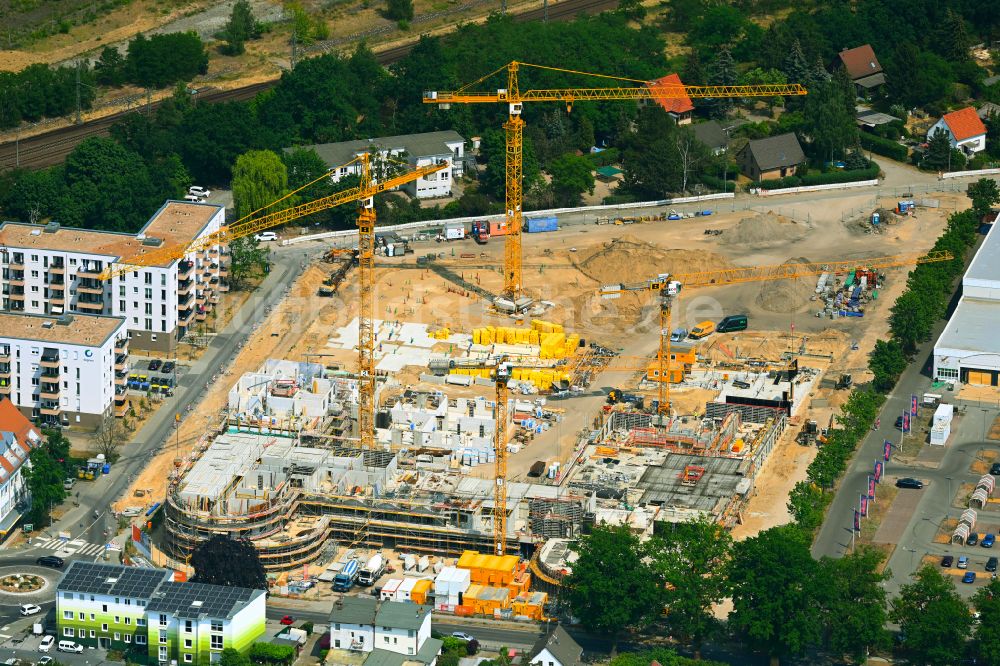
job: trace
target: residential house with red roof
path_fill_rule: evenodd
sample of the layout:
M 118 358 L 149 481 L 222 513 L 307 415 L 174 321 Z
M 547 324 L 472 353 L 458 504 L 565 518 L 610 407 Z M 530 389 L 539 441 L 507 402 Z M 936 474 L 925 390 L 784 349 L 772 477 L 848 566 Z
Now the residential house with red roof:
M 961 150 L 968 156 L 984 150 L 986 146 L 986 127 L 974 107 L 967 107 L 956 111 L 946 114 L 930 128 L 927 134 L 928 142 L 938 129 L 942 129 L 949 135 L 950 143 L 953 148 Z
M 0 397 L 0 536 L 5 536 L 29 505 L 30 499 L 22 471 L 23 467 L 27 464 L 30 451 L 42 442 L 41 433 L 11 400 Z
M 842 50 L 838 55 L 839 62 L 835 61 L 834 66 L 842 65 L 856 86 L 856 92 L 859 97 L 866 97 L 874 90 L 886 83 L 886 79 L 882 67 L 878 61 L 872 48 L 868 43 L 854 48 Z
M 694 106 L 689 96 L 681 89 L 678 94 L 655 98 L 654 101 L 670 115 L 678 125 L 691 124 Z M 682 82 L 677 74 L 670 74 L 645 84 L 648 88 L 682 86 Z

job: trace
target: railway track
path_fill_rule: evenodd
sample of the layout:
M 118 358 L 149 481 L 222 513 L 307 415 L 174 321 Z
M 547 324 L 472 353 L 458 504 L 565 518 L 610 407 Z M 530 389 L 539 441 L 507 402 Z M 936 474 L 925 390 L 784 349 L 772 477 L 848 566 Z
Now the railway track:
M 61 163 L 76 145 L 90 137 L 107 135 L 111 126 L 134 110 L 126 110 L 76 125 L 60 128 L 21 140 L 0 144 L 0 170 L 8 170 L 19 166 L 23 168 L 42 168 Z M 564 0 L 549 6 L 548 11 L 548 20 L 569 20 L 580 14 L 592 14 L 616 7 L 619 0 Z M 208 90 L 197 95 L 198 101 L 212 103 L 250 99 L 259 93 L 276 85 L 278 79 L 267 81 L 229 90 Z M 393 64 L 410 53 L 416 42 L 411 42 L 376 52 L 376 59 L 383 65 Z M 538 8 L 514 15 L 514 20 L 521 22 L 540 20 L 544 17 L 544 9 Z M 151 106 L 154 110 L 160 103 L 155 101 Z

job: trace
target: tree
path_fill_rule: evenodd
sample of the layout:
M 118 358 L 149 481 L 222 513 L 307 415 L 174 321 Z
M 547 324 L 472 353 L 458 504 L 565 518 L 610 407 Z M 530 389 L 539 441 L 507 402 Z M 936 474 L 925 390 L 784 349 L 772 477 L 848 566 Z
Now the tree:
M 547 170 L 552 177 L 552 185 L 558 206 L 574 206 L 579 205 L 583 191 L 593 194 L 595 185 L 595 180 L 592 163 L 585 157 L 570 153 L 566 153 L 548 163 Z
M 109 464 L 116 462 L 119 456 L 119 450 L 126 441 L 128 436 L 119 419 L 108 410 L 103 416 L 99 425 L 90 437 L 92 443 L 98 452 L 104 455 Z
M 66 476 L 63 465 L 56 461 L 46 447 L 39 447 L 32 450 L 29 454 L 30 465 L 22 468 L 22 474 L 31 497 L 31 508 L 28 514 L 28 521 L 38 526 L 49 525 L 51 507 L 63 501 L 67 495 L 63 485 Z
M 221 653 L 219 661 L 220 666 L 250 666 L 251 662 L 250 658 L 233 648 L 225 648 Z
M 141 33 L 128 44 L 125 72 L 128 80 L 141 86 L 153 88 L 164 88 L 180 81 L 187 81 L 208 71 L 208 57 L 200 37 L 194 32 L 179 32 L 155 35 L 148 38 Z
M 703 143 L 696 138 L 693 131 L 688 127 L 678 127 L 674 137 L 675 153 L 681 174 L 681 183 L 680 188 L 682 192 L 687 192 L 689 179 L 694 169 L 709 157 L 709 150 Z
M 666 604 L 668 612 L 667 619 L 672 635 L 683 643 L 691 646 L 697 657 L 704 641 L 719 624 L 711 609 L 727 596 L 729 585 L 725 572 L 731 555 L 732 537 L 728 530 L 708 518 L 690 522 L 669 524 L 647 544 L 647 550 L 659 575 L 667 584 Z
M 729 617 L 730 626 L 740 632 L 753 648 L 768 653 L 774 661 L 785 655 L 798 655 L 819 641 L 821 624 L 815 591 L 818 563 L 809 555 L 810 537 L 795 525 L 784 525 L 769 529 L 734 546 L 729 576 L 732 587 L 733 609 Z
M 847 149 L 857 145 L 857 127 L 853 112 L 848 114 L 844 91 L 836 79 L 815 84 L 805 102 L 803 112 L 806 119 L 806 132 L 811 139 L 811 144 L 814 154 L 821 159 L 829 161 L 845 155 Z
M 980 220 L 989 213 L 993 205 L 1000 202 L 1000 191 L 995 180 L 988 178 L 981 178 L 975 182 L 968 185 L 967 194 L 971 200 L 976 217 Z
M 246 588 L 267 590 L 267 577 L 256 550 L 251 542 L 245 539 L 230 539 L 222 535 L 216 535 L 208 540 L 199 544 L 191 555 L 191 565 L 196 572 L 191 582 Z
M 229 269 L 230 283 L 234 289 L 240 289 L 248 279 L 267 272 L 270 266 L 268 249 L 260 247 L 258 242 L 251 236 L 246 236 L 235 240 L 229 245 L 231 260 Z
M 939 39 L 934 41 L 938 47 L 939 54 L 948 61 L 952 63 L 961 63 L 971 60 L 969 49 L 972 43 L 969 36 L 963 16 L 949 7 L 946 11 L 944 20 L 941 26 Z
M 885 627 L 888 618 L 886 592 L 882 584 L 890 576 L 878 569 L 886 557 L 881 552 L 873 548 L 863 546 L 841 558 L 822 558 L 819 567 L 818 586 L 829 648 L 835 655 L 847 655 L 853 663 L 862 664 L 866 662 L 869 648 L 886 646 L 887 634 Z
M 272 206 L 268 206 L 288 193 L 288 179 L 286 166 L 278 155 L 269 150 L 251 150 L 239 156 L 233 169 L 232 187 L 235 212 L 237 218 L 243 218 L 266 206 L 268 214 L 288 207 L 290 203 L 287 199 Z
M 801 44 L 798 39 L 795 39 L 783 62 L 782 71 L 787 82 L 798 83 L 808 88 L 812 85 L 812 73 L 802 49 Z
M 991 580 L 989 585 L 979 590 L 973 598 L 973 605 L 980 614 L 979 621 L 975 628 L 974 641 L 975 652 L 983 664 L 993 665 L 1000 664 L 1000 580 Z
M 934 294 L 925 293 L 909 290 L 899 297 L 891 308 L 890 321 L 890 329 L 895 340 L 897 340 L 906 354 L 913 354 L 918 344 L 928 339 L 934 322 L 943 314 L 943 305 L 940 298 Z
M 179 151 L 185 165 L 196 181 L 205 186 L 226 183 L 232 179 L 232 169 L 238 156 L 248 150 L 261 147 L 268 144 L 267 132 L 261 126 L 255 114 L 247 104 L 233 103 L 199 104 L 185 114 L 173 131 L 173 144 L 179 147 Z
M 868 367 L 874 375 L 874 387 L 877 391 L 886 392 L 891 390 L 907 365 L 907 360 L 902 346 L 896 339 L 883 340 L 876 340 L 874 348 L 869 357 Z
M 782 85 L 788 82 L 786 76 L 782 71 L 775 69 L 765 69 L 757 67 L 748 71 L 740 76 L 740 81 L 741 85 Z M 783 96 L 769 97 L 764 100 L 767 104 L 769 113 L 772 113 L 774 106 L 785 106 L 785 101 Z
M 664 589 L 659 576 L 643 558 L 644 552 L 639 539 L 625 526 L 607 526 L 599 525 L 594 527 L 592 533 L 581 538 L 574 547 L 579 556 L 570 575 L 564 579 L 565 597 L 574 615 L 578 617 L 589 630 L 611 637 L 614 644 L 623 629 L 646 626 L 663 612 Z
M 226 42 L 225 52 L 231 55 L 239 55 L 245 52 L 245 43 L 260 36 L 261 26 L 253 14 L 251 6 L 247 0 L 237 0 L 234 5 L 228 22 L 220 35 Z
M 397 21 L 412 21 L 414 17 L 414 9 L 412 0 L 387 0 L 385 15 L 389 19 Z
M 816 530 L 822 523 L 825 508 L 828 502 L 827 496 L 819 486 L 809 481 L 799 481 L 793 487 L 789 495 L 787 507 L 799 527 L 809 531 Z
M 722 46 L 718 51 L 709 73 L 709 82 L 714 85 L 735 85 L 738 80 L 736 65 L 728 46 Z M 714 116 L 725 117 L 733 107 L 734 101 L 730 98 L 723 97 L 714 101 L 713 108 Z
M 943 666 L 955 663 L 957 656 L 963 653 L 972 620 L 967 604 L 957 592 L 952 581 L 941 574 L 935 566 L 927 564 L 914 574 L 915 582 L 902 586 L 898 597 L 893 603 L 890 619 L 898 624 L 905 637 L 904 648 L 913 661 L 931 666 Z
M 623 177 L 622 188 L 639 196 L 655 198 L 664 198 L 670 193 L 681 189 L 683 182 L 683 171 L 679 160 L 666 158 L 678 155 L 676 140 L 678 131 L 676 123 L 658 106 L 648 106 L 640 110 L 634 129 L 621 139 Z
M 125 73 L 126 59 L 118 49 L 110 46 L 105 46 L 102 51 L 100 57 L 94 66 L 94 71 L 97 83 L 107 86 L 119 87 L 125 83 L 126 71 Z

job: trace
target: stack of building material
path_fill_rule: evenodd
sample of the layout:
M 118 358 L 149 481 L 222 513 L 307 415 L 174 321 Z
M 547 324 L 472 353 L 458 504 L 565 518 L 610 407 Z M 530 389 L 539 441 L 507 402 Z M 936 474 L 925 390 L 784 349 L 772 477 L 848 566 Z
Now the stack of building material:
M 935 411 L 933 418 L 930 436 L 930 443 L 933 445 L 944 445 L 950 435 L 950 427 L 954 412 L 954 405 L 946 404 L 940 404 Z

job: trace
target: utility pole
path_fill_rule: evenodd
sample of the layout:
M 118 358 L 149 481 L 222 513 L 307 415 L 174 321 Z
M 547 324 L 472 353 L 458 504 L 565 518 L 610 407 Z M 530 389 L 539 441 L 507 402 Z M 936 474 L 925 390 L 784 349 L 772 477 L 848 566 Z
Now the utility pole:
M 295 29 L 293 24 L 293 30 L 291 40 L 291 61 L 290 59 L 291 70 L 294 70 L 296 64 L 297 54 L 297 37 Z
M 543 22 L 547 22 L 548 18 L 548 0 L 544 0 L 543 5 Z
M 75 81 L 76 118 L 75 122 L 77 125 L 82 124 L 81 97 L 81 83 L 80 76 L 81 62 L 79 59 L 76 64 Z
M 146 91 L 146 106 L 147 116 L 151 114 L 151 89 L 147 88 Z
M 507 11 L 507 1 L 505 0 L 501 0 L 501 14 L 506 15 Z

